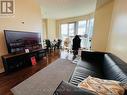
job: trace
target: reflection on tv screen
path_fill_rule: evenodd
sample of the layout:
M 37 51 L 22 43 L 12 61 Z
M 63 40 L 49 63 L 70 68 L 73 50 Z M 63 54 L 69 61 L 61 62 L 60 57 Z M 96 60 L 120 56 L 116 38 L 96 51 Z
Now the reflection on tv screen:
M 37 49 L 41 47 L 41 38 L 40 33 L 30 32 L 16 31 L 8 30 L 6 30 L 4 31 L 7 45 L 8 51 L 10 53 L 22 52 L 26 49 L 33 50 Z

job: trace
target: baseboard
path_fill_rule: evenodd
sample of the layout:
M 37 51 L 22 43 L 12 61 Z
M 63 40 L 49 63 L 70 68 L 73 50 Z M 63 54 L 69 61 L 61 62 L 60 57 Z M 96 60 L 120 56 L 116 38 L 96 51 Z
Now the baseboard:
M 0 73 L 3 73 L 5 71 L 4 68 L 1 68 L 0 71 Z

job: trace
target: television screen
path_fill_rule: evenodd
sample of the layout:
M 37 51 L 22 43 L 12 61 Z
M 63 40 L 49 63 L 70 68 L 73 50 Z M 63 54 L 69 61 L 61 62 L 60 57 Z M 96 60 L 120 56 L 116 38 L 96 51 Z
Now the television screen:
M 41 38 L 40 33 L 30 32 L 16 31 L 9 30 L 5 30 L 4 32 L 5 34 L 6 42 L 9 54 L 10 53 L 23 52 L 26 50 L 24 49 L 28 49 L 32 51 L 33 50 L 37 49 L 41 47 Z

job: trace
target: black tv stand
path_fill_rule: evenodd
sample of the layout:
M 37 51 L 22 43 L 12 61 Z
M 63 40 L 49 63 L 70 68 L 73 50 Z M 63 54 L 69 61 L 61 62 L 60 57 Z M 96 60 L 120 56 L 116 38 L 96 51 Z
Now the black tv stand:
M 23 68 L 28 66 L 32 66 L 31 57 L 35 57 L 35 58 L 37 62 L 41 59 L 44 58 L 42 57 L 46 55 L 46 50 L 44 49 L 37 49 L 35 50 L 34 50 L 28 53 L 23 52 L 21 53 L 17 53 L 13 54 L 15 53 L 11 54 L 3 55 L 2 58 L 5 71 L 5 72 L 9 73 L 10 72 L 16 71 Z

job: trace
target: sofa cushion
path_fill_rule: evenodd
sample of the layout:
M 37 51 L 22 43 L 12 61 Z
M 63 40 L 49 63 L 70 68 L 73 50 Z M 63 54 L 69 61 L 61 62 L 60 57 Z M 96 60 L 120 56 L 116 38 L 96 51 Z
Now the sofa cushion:
M 53 95 L 96 95 L 96 93 L 85 89 L 82 89 L 73 85 L 66 82 L 62 81 L 57 88 Z
M 127 76 L 127 63 L 126 63 L 122 60 L 116 56 L 110 53 L 107 55 L 111 57 L 110 58 L 116 63 L 117 66 L 118 64 L 119 68 L 121 68 L 124 73 L 126 73 Z
M 87 69 L 92 71 L 101 75 L 103 75 L 102 72 L 101 64 L 99 63 L 91 62 L 80 60 L 79 60 L 77 64 L 77 66 L 83 67 Z
M 126 84 L 127 80 L 127 76 L 126 72 L 123 71 L 120 67 L 121 65 L 116 63 L 113 59 L 112 61 L 112 58 L 107 54 L 105 54 L 104 59 L 103 68 L 103 72 L 105 76 L 106 79 L 116 80 L 121 82 L 125 82 Z
M 86 51 L 82 51 L 81 54 L 81 59 L 87 61 L 92 62 L 96 62 L 94 63 L 98 62 L 97 63 L 99 62 L 100 64 L 103 60 L 105 52 L 96 52 Z
M 73 73 L 69 82 L 74 85 L 78 85 L 80 82 L 89 76 L 100 77 L 101 77 L 100 74 L 97 73 L 88 69 L 78 66 L 77 65 Z

